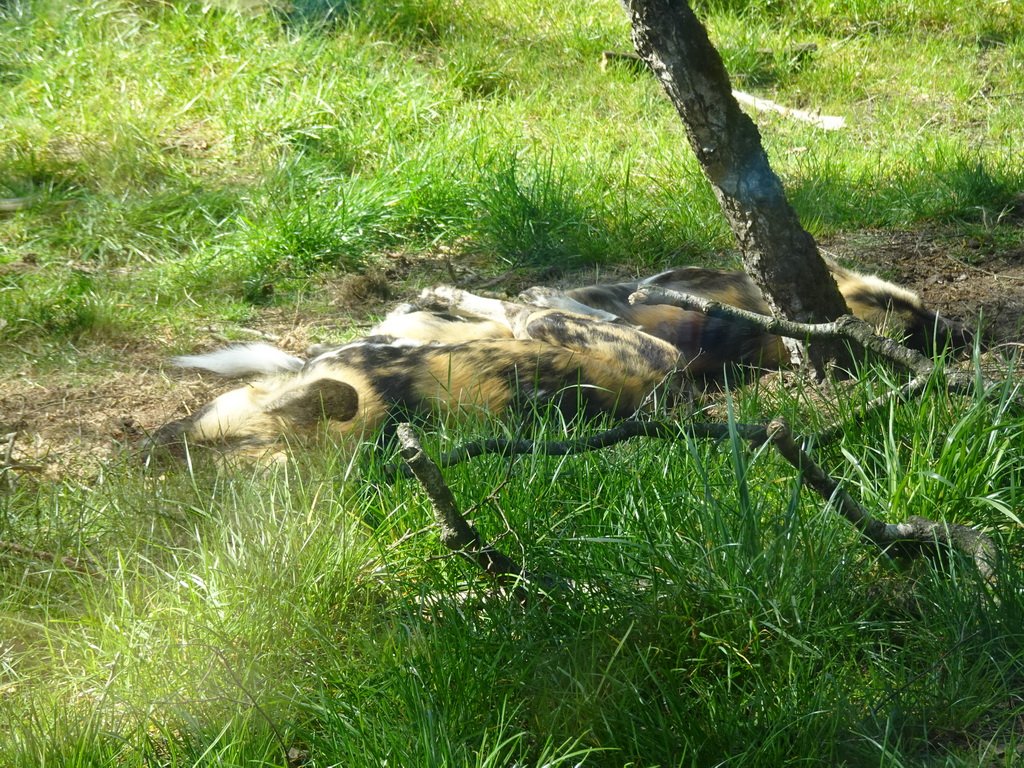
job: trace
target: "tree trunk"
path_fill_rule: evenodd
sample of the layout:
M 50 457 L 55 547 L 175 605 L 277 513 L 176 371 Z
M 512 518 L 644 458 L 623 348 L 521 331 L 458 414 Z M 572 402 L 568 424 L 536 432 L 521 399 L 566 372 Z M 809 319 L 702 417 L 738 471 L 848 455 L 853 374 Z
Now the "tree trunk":
M 635 49 L 659 79 L 684 122 L 688 138 L 738 241 L 745 269 L 761 288 L 775 315 L 808 324 L 833 320 L 849 311 L 820 255 L 813 237 L 803 229 L 795 212 L 787 201 L 780 181 L 770 167 L 755 123 L 742 111 L 732 95 L 730 81 L 720 56 L 685 0 L 621 0 L 631 19 Z

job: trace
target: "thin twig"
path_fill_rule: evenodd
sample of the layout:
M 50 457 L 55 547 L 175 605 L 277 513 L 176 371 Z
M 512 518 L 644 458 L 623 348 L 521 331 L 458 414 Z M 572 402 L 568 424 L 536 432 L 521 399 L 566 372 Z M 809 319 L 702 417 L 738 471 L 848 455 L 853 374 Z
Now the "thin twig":
M 474 287 L 477 289 L 483 289 L 492 288 L 504 282 L 517 273 L 518 269 L 510 269 L 494 277 L 485 279 L 478 275 L 477 276 L 480 282 L 475 283 Z
M 772 112 L 801 121 L 809 123 L 825 130 L 836 130 L 845 127 L 845 118 L 840 116 L 821 115 L 819 111 L 805 111 L 783 105 L 777 102 L 733 89 L 732 95 L 739 103 L 750 107 L 757 111 L 765 111 Z
M 1007 275 L 990 271 L 964 261 L 950 254 L 942 254 L 946 259 L 961 267 L 980 273 L 998 280 L 1015 281 L 1024 281 L 1024 277 L 1012 275 Z
M 245 686 L 219 648 L 211 643 L 206 643 L 205 646 L 217 656 L 225 670 L 232 679 L 239 690 L 248 698 L 251 705 L 268 724 L 282 752 L 286 766 L 292 766 L 295 762 L 292 751 L 288 747 L 281 732 L 274 721 L 260 705 L 257 699 Z M 203 627 L 210 633 L 226 644 L 228 640 L 209 627 Z
M 9 470 L 16 470 L 24 472 L 40 472 L 44 471 L 44 465 L 28 464 L 17 462 L 4 462 L 0 464 L 0 472 L 6 472 Z
M 479 456 L 494 454 L 508 457 L 520 455 L 537 455 L 564 456 L 599 450 L 636 437 L 651 437 L 665 439 L 725 439 L 734 433 L 743 439 L 755 442 L 763 442 L 766 438 L 765 428 L 761 425 L 747 424 L 693 423 L 683 425 L 670 423 L 634 420 L 626 420 L 612 428 L 584 438 L 562 441 L 537 441 L 526 439 L 514 439 L 494 438 L 467 443 L 441 455 L 437 462 L 444 469 Z M 386 476 L 389 480 L 400 474 L 410 478 L 413 474 L 411 468 L 405 465 L 393 465 L 385 469 Z
M 40 465 L 27 464 L 13 460 L 14 446 L 19 432 L 12 432 L 0 437 L 0 442 L 5 443 L 3 459 L 0 462 L 0 473 L 6 473 L 10 470 L 14 470 L 30 472 L 42 472 L 44 468 Z M 12 472 L 8 477 L 9 486 L 13 491 L 15 479 Z
M 972 372 L 946 369 L 941 371 L 945 379 L 944 386 L 947 393 L 966 396 L 977 395 L 984 400 L 1001 397 L 1000 387 L 1001 382 L 983 377 L 979 378 Z M 898 388 L 882 394 L 867 402 L 858 412 L 858 418 L 862 418 L 896 400 L 906 399 L 923 391 L 932 379 L 932 372 L 917 375 Z M 845 423 L 840 420 L 815 433 L 815 444 L 825 445 L 839 438 L 845 428 Z
M 785 106 L 774 101 L 733 89 L 732 94 L 736 101 L 759 111 L 768 111 L 801 121 L 810 123 L 826 130 L 834 130 L 845 127 L 845 117 L 821 115 L 819 111 L 805 111 Z M 601 68 L 604 72 L 612 62 L 623 63 L 638 70 L 647 69 L 647 65 L 638 54 L 630 52 L 620 52 L 607 50 L 602 52 Z M 814 44 L 792 46 L 790 55 L 796 57 L 803 56 L 817 48 Z M 761 50 L 762 55 L 773 55 L 773 51 Z
M 874 412 L 896 400 L 908 398 L 924 389 L 930 379 L 930 375 L 922 375 L 915 377 L 898 388 L 884 393 L 868 401 L 858 412 L 858 417 L 862 418 Z M 846 427 L 845 420 L 839 420 L 820 430 L 814 434 L 814 443 L 819 446 L 826 445 L 841 437 Z
M 930 674 L 934 675 L 937 669 L 961 646 L 981 634 L 981 630 L 976 630 L 970 634 L 962 637 L 954 644 L 940 651 L 938 660 L 932 665 L 913 676 L 902 685 L 891 692 L 877 703 L 868 705 L 873 715 L 877 716 L 877 712 L 907 690 L 920 679 Z

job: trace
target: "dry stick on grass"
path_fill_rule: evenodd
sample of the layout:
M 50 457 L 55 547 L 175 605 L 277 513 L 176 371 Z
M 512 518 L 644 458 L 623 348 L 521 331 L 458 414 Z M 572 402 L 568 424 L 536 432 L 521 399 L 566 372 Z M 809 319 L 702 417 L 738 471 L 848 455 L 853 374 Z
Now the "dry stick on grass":
M 736 90 L 732 90 L 733 97 L 740 103 L 750 107 L 757 111 L 765 111 L 772 112 L 801 121 L 809 123 L 825 130 L 837 130 L 845 127 L 845 118 L 838 116 L 821 115 L 819 111 L 810 112 L 789 107 L 767 99 Z
M 754 442 L 769 440 L 782 456 L 802 474 L 802 482 L 828 502 L 833 502 L 841 513 L 867 539 L 883 550 L 894 548 L 936 549 L 943 546 L 971 557 L 980 574 L 988 581 L 994 580 L 995 545 L 989 537 L 968 526 L 933 521 L 921 516 L 912 516 L 904 523 L 885 523 L 875 518 L 818 465 L 796 443 L 787 425 L 781 420 L 775 420 L 766 428 L 749 425 L 734 425 L 735 433 Z M 403 456 L 431 500 L 442 541 L 447 547 L 477 564 L 487 573 L 501 577 L 511 575 L 523 580 L 528 574 L 513 561 L 484 543 L 479 534 L 462 516 L 438 467 L 423 451 L 410 426 L 404 423 L 398 430 Z M 677 438 L 683 435 L 694 437 L 725 437 L 731 432 L 727 424 L 695 424 L 681 430 L 677 426 L 651 422 L 626 422 L 621 426 L 586 440 L 557 442 L 507 441 L 478 441 L 446 454 L 452 464 L 486 452 L 493 446 L 524 453 L 531 449 L 561 455 L 600 448 L 637 436 Z M 526 600 L 526 591 L 520 586 L 516 587 L 517 600 Z
M 692 424 L 682 427 L 655 422 L 628 421 L 604 432 L 579 440 L 543 442 L 495 439 L 470 443 L 445 454 L 440 461 L 447 467 L 483 454 L 496 453 L 508 456 L 539 452 L 548 455 L 566 455 L 600 449 L 637 436 L 665 438 L 723 438 L 733 433 L 757 443 L 769 438 L 780 454 L 803 474 L 803 482 L 827 500 L 834 500 L 843 516 L 869 540 L 884 549 L 896 546 L 935 547 L 940 544 L 970 556 L 984 579 L 992 580 L 996 549 L 991 539 L 973 528 L 957 524 L 938 523 L 916 515 L 904 523 L 886 524 L 874 518 L 798 447 L 785 423 L 775 420 L 767 429 L 754 425 Z M 868 404 L 868 409 L 880 406 L 894 397 L 920 391 L 936 368 L 929 358 L 875 333 L 869 324 L 849 315 L 829 323 L 808 325 L 757 314 L 691 295 L 652 286 L 642 286 L 629 298 L 632 303 L 670 304 L 754 325 L 766 332 L 797 339 L 826 338 L 849 340 L 910 370 L 915 377 L 903 387 Z M 404 460 L 430 497 L 444 545 L 482 567 L 485 572 L 501 577 L 513 576 L 520 581 L 516 596 L 522 600 L 527 596 L 520 583 L 528 574 L 513 561 L 484 543 L 476 530 L 462 517 L 437 465 L 425 455 L 410 425 L 402 424 L 398 430 Z M 950 391 L 971 392 L 980 384 L 986 389 L 994 383 L 954 371 L 944 371 Z M 833 427 L 820 434 L 827 437 Z
M 12 492 L 16 486 L 14 470 L 25 472 L 41 472 L 44 468 L 39 465 L 32 465 L 14 461 L 13 456 L 14 447 L 18 434 L 17 432 L 12 432 L 0 437 L 0 443 L 4 444 L 3 454 L 0 458 L 0 475 L 6 475 L 9 488 Z
M 773 112 L 797 120 L 810 123 L 826 130 L 835 130 L 845 127 L 845 117 L 823 115 L 818 111 L 805 111 L 785 106 L 774 101 L 736 90 L 732 90 L 732 95 L 740 103 L 759 111 Z M 601 69 L 606 70 L 611 63 L 617 62 L 638 70 L 647 70 L 647 65 L 637 53 L 611 51 L 607 50 L 602 53 Z M 813 43 L 793 47 L 784 52 L 795 57 L 802 57 L 818 48 Z M 772 55 L 772 51 L 763 49 L 758 52 L 764 55 Z
M 904 548 L 908 546 L 937 549 L 941 545 L 971 557 L 980 574 L 988 581 L 994 580 L 994 565 L 997 550 L 992 540 L 975 529 L 964 525 L 938 522 L 919 516 L 912 516 L 904 523 L 885 523 L 875 518 L 818 465 L 796 444 L 788 427 L 782 420 L 774 420 L 768 427 L 768 436 L 773 445 L 786 460 L 801 472 L 802 482 L 817 493 L 827 502 L 832 501 L 841 513 L 867 539 L 884 550 L 894 547 Z
M 523 585 L 530 577 L 523 567 L 485 542 L 477 531 L 461 514 L 454 498 L 437 465 L 424 451 L 411 425 L 402 423 L 397 430 L 402 456 L 430 499 L 441 541 L 447 548 L 480 567 L 486 573 L 495 577 L 500 584 L 511 585 L 515 598 L 521 603 L 527 600 L 528 594 Z

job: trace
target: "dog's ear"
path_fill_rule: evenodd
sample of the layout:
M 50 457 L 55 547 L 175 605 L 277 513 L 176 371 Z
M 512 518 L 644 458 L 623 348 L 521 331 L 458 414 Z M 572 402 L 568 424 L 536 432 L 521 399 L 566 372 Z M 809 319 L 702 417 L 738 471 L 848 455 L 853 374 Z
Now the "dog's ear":
M 321 378 L 308 383 L 287 394 L 267 408 L 267 413 L 283 418 L 296 426 L 311 426 L 323 420 L 348 421 L 355 417 L 358 410 L 359 398 L 357 391 L 350 385 L 335 379 Z

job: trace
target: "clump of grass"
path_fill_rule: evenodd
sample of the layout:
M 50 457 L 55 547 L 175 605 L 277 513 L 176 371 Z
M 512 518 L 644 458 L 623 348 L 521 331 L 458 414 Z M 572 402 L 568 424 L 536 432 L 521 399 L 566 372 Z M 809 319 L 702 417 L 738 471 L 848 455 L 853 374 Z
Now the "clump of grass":
M 580 204 L 581 194 L 573 179 L 568 179 L 550 163 L 532 174 L 524 172 L 515 158 L 511 158 L 494 170 L 489 183 L 485 183 L 483 198 L 480 202 L 481 215 L 480 226 L 486 238 L 503 256 L 514 264 L 529 263 L 578 263 L 583 260 L 578 244 L 585 239 L 588 227 L 586 214 Z
M 956 152 L 953 156 L 932 156 L 926 172 L 914 173 L 905 161 L 896 163 L 906 171 L 901 178 L 895 169 L 866 165 L 858 169 L 833 159 L 816 159 L 806 166 L 799 179 L 787 186 L 787 193 L 793 205 L 817 226 L 833 231 L 870 226 L 870 222 L 898 227 L 914 222 L 932 221 L 967 226 L 979 224 L 992 225 L 1013 213 L 1017 206 L 1024 170 L 1012 161 L 1007 163 Z M 834 204 L 827 213 L 822 213 L 821 201 L 836 196 L 839 190 L 857 190 L 844 205 Z
M 29 275 L 0 282 L 0 315 L 8 319 L 0 328 L 0 339 L 16 340 L 24 336 L 43 336 L 65 341 L 73 341 L 85 335 L 95 338 L 112 338 L 121 336 L 131 328 L 136 313 L 120 301 L 125 296 L 109 294 L 103 281 L 85 271 L 64 272 L 58 280 Z

